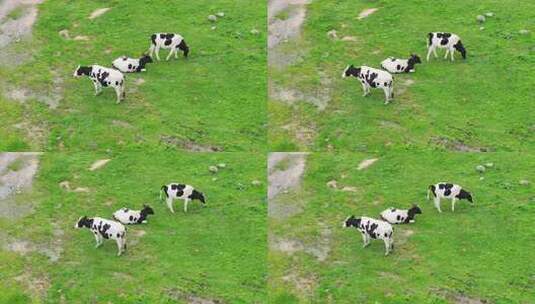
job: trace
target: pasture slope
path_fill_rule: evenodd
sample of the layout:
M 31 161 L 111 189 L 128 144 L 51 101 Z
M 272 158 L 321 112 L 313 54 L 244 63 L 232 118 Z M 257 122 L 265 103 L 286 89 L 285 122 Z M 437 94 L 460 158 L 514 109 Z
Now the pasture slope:
M 0 151 L 30 151 L 145 150 L 160 151 L 168 149 L 198 151 L 261 151 L 265 150 L 266 104 L 266 46 L 265 2 L 259 1 L 236 0 L 160 1 L 54 1 L 28 0 L 3 2 L 5 10 L 0 7 L 0 127 Z M 151 34 L 156 32 L 175 32 L 183 35 L 191 49 L 189 57 L 149 64 L 147 72 L 127 75 L 126 101 L 119 105 L 114 104 L 114 91 L 106 88 L 100 96 L 95 97 L 92 83 L 87 79 L 75 79 L 71 76 L 78 64 L 86 65 L 97 64 L 109 66 L 115 58 L 125 55 L 136 58 L 149 49 Z M 214 22 L 209 21 L 207 16 L 221 12 L 225 15 Z M 11 10 L 9 3 L 25 3 Z M 159 55 L 165 59 L 167 51 L 162 50 Z M 96 15 L 102 7 L 109 10 Z
M 0 303 L 13 304 L 22 303 L 265 303 L 266 291 L 266 250 L 265 157 L 261 154 L 225 153 L 182 153 L 172 152 L 142 153 L 133 152 L 120 154 L 76 153 L 45 153 L 41 155 L 0 154 L 0 294 Z M 149 217 L 148 224 L 128 226 L 127 239 L 127 251 L 122 257 L 116 257 L 117 249 L 114 241 L 105 241 L 102 247 L 94 249 L 95 241 L 89 230 L 77 230 L 72 227 L 81 215 L 111 217 L 112 212 L 124 206 L 139 209 L 143 203 L 148 203 L 155 211 L 155 215 Z M 205 193 L 208 207 L 202 209 L 198 202 L 190 204 L 188 214 L 183 214 L 180 202 L 175 207 L 176 213 L 172 215 L 158 198 L 160 186 L 172 181 L 189 183 Z M 99 159 L 111 159 L 108 163 L 93 171 L 88 169 Z M 209 172 L 209 167 L 218 164 L 226 165 L 215 173 Z
M 532 303 L 535 298 L 535 269 L 532 262 L 535 258 L 535 233 L 532 227 L 535 216 L 533 183 L 535 175 L 532 169 L 535 157 L 528 153 L 471 153 L 416 152 L 381 155 L 370 155 L 362 153 L 312 153 L 306 156 L 306 163 L 301 184 L 280 194 L 274 202 L 270 197 L 269 209 L 268 303 L 412 303 L 433 304 L 460 303 L 481 304 Z M 354 229 L 342 228 L 342 222 L 349 215 L 377 217 L 381 211 L 389 207 L 407 208 L 416 201 L 424 213 L 416 217 L 416 223 L 394 227 L 395 248 L 392 254 L 385 258 L 383 241 L 373 241 L 369 247 L 363 249 L 361 235 Z M 454 214 L 446 200 L 442 202 L 443 214 L 438 214 L 431 201 L 425 199 L 427 186 L 440 181 L 450 181 L 460 184 L 473 193 L 475 205 L 471 206 L 465 201 L 458 202 Z M 364 159 L 379 158 L 372 164 L 359 170 L 358 166 Z M 287 162 L 277 166 L 275 170 L 286 170 L 294 167 Z M 476 172 L 475 166 L 488 165 L 484 173 Z M 281 209 L 280 202 L 286 202 L 284 214 L 271 211 Z
M 395 0 L 375 1 L 309 1 L 303 0 L 282 10 L 277 6 L 270 17 L 270 25 L 285 22 L 289 26 L 299 27 L 290 35 L 278 26 L 270 26 L 270 36 L 288 38 L 268 50 L 269 98 L 268 109 L 269 117 L 268 139 L 271 151 L 350 151 L 371 152 L 389 150 L 423 149 L 445 151 L 528 151 L 534 148 L 533 92 L 535 55 L 533 14 L 535 2 L 531 1 L 399 1 Z M 416 73 L 395 76 L 395 101 L 387 106 L 383 105 L 384 95 L 381 90 L 373 90 L 371 96 L 363 97 L 360 84 L 354 79 L 341 79 L 342 70 L 349 64 L 377 67 L 382 60 L 390 56 L 406 58 L 412 53 L 418 53 L 425 61 L 416 67 Z M 443 59 L 444 51 L 439 51 L 439 58 L 425 63 L 427 32 L 446 31 L 459 34 L 468 51 L 467 61 L 463 61 L 458 53 L 454 63 Z M 477 22 L 475 17 L 489 12 L 495 14 L 483 23 Z

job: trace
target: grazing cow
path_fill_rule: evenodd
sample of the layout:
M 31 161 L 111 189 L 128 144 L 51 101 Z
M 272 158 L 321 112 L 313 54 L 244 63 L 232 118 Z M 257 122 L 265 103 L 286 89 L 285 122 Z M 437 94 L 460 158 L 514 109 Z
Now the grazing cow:
M 87 228 L 91 230 L 95 237 L 96 243 L 95 249 L 102 245 L 103 239 L 112 239 L 116 241 L 118 249 L 118 257 L 126 250 L 126 228 L 120 223 L 115 221 L 104 219 L 99 217 L 89 218 L 85 216 L 79 218 L 74 227 L 78 229 L 83 228 Z
M 387 222 L 366 217 L 355 218 L 355 216 L 349 216 L 343 223 L 343 227 L 347 228 L 350 227 L 354 227 L 358 229 L 362 235 L 363 241 L 363 248 L 368 246 L 370 242 L 370 238 L 375 239 L 383 239 L 385 246 L 385 256 L 389 254 L 394 247 L 393 236 L 393 227 Z
M 450 53 L 452 62 L 454 59 L 454 52 L 455 50 L 459 51 L 464 59 L 466 59 L 466 50 L 463 45 L 461 41 L 459 36 L 455 34 L 443 32 L 432 32 L 428 34 L 428 46 L 427 61 L 429 61 L 430 55 L 432 51 L 436 59 L 437 56 L 436 52 L 436 48 L 445 48 L 446 50 L 444 59 L 447 59 L 448 53 Z
M 117 70 L 97 65 L 85 66 L 81 66 L 79 65 L 72 76 L 78 78 L 84 75 L 89 77 L 92 81 L 94 85 L 95 91 L 95 95 L 101 94 L 102 87 L 110 87 L 114 88 L 117 96 L 117 105 L 123 99 L 125 98 L 125 78 L 123 74 Z
M 440 202 L 441 198 L 451 199 L 452 203 L 452 213 L 455 207 L 455 202 L 458 200 L 466 199 L 473 204 L 472 195 L 468 191 L 464 190 L 461 186 L 455 184 L 449 183 L 441 182 L 434 185 L 430 185 L 428 188 L 427 197 L 428 201 L 430 197 L 430 193 L 432 193 L 434 198 L 434 204 L 437 210 L 441 213 Z
M 147 223 L 148 215 L 154 214 L 153 209 L 147 205 L 143 205 L 143 210 L 131 210 L 127 208 L 122 208 L 113 213 L 113 218 L 124 224 L 136 224 Z
M 381 62 L 381 67 L 387 71 L 391 73 L 404 73 L 415 72 L 415 65 L 421 63 L 421 60 L 419 56 L 415 54 L 411 54 L 410 59 L 397 59 L 393 57 L 389 57 Z
M 187 207 L 190 200 L 200 200 L 205 207 L 205 199 L 204 194 L 198 191 L 189 185 L 176 183 L 171 183 L 161 187 L 160 196 L 160 200 L 162 200 L 165 194 L 167 206 L 172 213 L 174 213 L 173 204 L 173 200 L 181 199 L 184 200 L 184 212 L 187 212 Z
M 145 65 L 148 63 L 152 63 L 153 61 L 151 57 L 147 55 L 143 55 L 141 58 L 137 59 L 131 58 L 124 56 L 120 57 L 116 59 L 112 62 L 112 66 L 123 73 L 142 72 L 146 71 Z
M 152 58 L 154 52 L 158 61 L 160 60 L 159 56 L 159 52 L 160 48 L 167 49 L 171 49 L 166 59 L 168 61 L 173 54 L 178 58 L 177 52 L 179 48 L 183 53 L 184 57 L 188 58 L 189 48 L 181 35 L 172 33 L 154 33 L 151 37 L 151 44 L 149 50 L 149 54 Z
M 354 76 L 361 82 L 364 93 L 363 96 L 367 96 L 370 92 L 369 91 L 370 87 L 377 88 L 382 88 L 385 94 L 385 104 L 388 104 L 393 97 L 393 79 L 392 75 L 387 72 L 378 69 L 372 68 L 365 66 L 355 67 L 352 65 L 348 65 L 341 76 L 345 78 L 350 76 Z
M 390 208 L 383 211 L 380 215 L 381 218 L 391 224 L 414 223 L 416 214 L 421 214 L 422 212 L 420 208 L 416 205 L 413 205 L 410 209 L 406 210 L 407 209 L 402 209 Z

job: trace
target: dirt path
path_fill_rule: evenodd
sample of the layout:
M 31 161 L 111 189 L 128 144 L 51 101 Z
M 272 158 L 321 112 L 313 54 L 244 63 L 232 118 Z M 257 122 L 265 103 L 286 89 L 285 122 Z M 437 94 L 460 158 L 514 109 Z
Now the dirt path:
M 268 189 L 268 199 L 273 199 L 282 191 L 287 191 L 295 188 L 300 184 L 305 168 L 305 162 L 307 153 L 294 153 L 276 152 L 270 154 L 268 158 L 268 180 L 269 184 Z

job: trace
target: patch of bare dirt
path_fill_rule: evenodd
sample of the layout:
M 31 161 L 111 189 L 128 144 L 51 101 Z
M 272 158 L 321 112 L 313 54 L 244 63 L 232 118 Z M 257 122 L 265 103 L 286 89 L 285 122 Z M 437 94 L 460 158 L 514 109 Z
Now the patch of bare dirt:
M 223 151 L 223 148 L 216 146 L 199 144 L 187 139 L 181 139 L 174 136 L 165 135 L 161 135 L 160 140 L 164 145 L 181 149 L 187 150 L 193 152 L 219 152 Z
M 357 170 L 363 170 L 369 167 L 373 164 L 379 159 L 377 158 L 372 158 L 370 159 L 366 159 L 360 162 L 357 168 Z
M 51 241 L 47 242 L 35 242 L 23 239 L 14 238 L 9 236 L 4 233 L 0 233 L 0 239 L 2 242 L 2 249 L 8 251 L 13 252 L 18 254 L 24 256 L 31 253 L 38 253 L 48 257 L 51 262 L 57 262 L 60 258 L 63 251 L 61 238 L 56 238 Z M 62 230 L 59 231 L 63 232 Z
M 20 87 L 6 87 L 3 94 L 5 98 L 22 103 L 32 100 L 36 100 L 47 105 L 50 109 L 56 109 L 59 105 L 62 98 L 62 89 L 60 86 L 56 86 L 52 91 L 38 92 L 28 88 Z
M 130 129 L 134 127 L 129 123 L 124 121 L 118 120 L 112 120 L 112 125 L 123 128 L 128 129 Z
M 315 125 L 311 125 L 307 126 L 301 125 L 295 121 L 288 124 L 282 126 L 281 128 L 291 133 L 298 143 L 302 146 L 310 146 L 313 142 L 314 139 L 317 134 L 316 127 Z
M 268 90 L 270 99 L 271 99 L 286 103 L 291 105 L 301 101 L 309 103 L 317 107 L 318 111 L 324 111 L 331 99 L 331 88 L 332 80 L 324 73 L 320 73 L 320 83 L 315 90 L 304 92 L 298 89 L 284 88 L 271 82 L 268 83 Z
M 358 16 L 358 19 L 361 20 L 368 17 L 369 16 L 374 13 L 379 9 L 377 8 L 368 8 L 370 9 L 366 9 L 360 12 Z
M 112 8 L 105 7 L 107 8 L 102 8 L 94 10 L 90 15 L 88 18 L 91 20 L 95 19 L 95 18 L 99 17 L 110 10 Z
M 441 296 L 450 301 L 451 301 L 456 304 L 491 304 L 492 302 L 488 300 L 479 298 L 477 297 L 471 297 L 463 293 L 459 293 L 455 291 L 451 290 L 444 289 L 438 288 L 432 288 L 431 291 L 436 294 Z
M 430 143 L 444 148 L 450 150 L 462 152 L 490 152 L 493 150 L 486 147 L 473 146 L 466 144 L 462 141 L 439 136 L 437 137 L 435 136 L 430 139 Z
M 298 153 L 275 152 L 269 154 L 268 161 L 268 199 L 273 199 L 282 191 L 286 191 L 296 189 L 300 184 L 304 172 L 307 153 Z
M 94 162 L 89 169 L 90 171 L 94 171 L 103 167 L 110 161 L 112 160 L 110 159 L 101 159 Z
M 31 270 L 26 270 L 21 274 L 15 277 L 14 280 L 23 286 L 25 290 L 30 296 L 44 300 L 51 285 L 50 278 L 45 275 L 37 275 L 31 272 Z
M 292 285 L 293 285 L 295 290 L 302 294 L 307 296 L 311 296 L 316 288 L 318 284 L 318 278 L 316 275 L 306 276 L 299 275 L 296 271 L 292 271 L 292 272 L 282 277 L 283 281 Z
M 33 180 L 38 168 L 40 153 L 34 153 L 26 152 L 24 153 L 0 153 L 0 217 L 12 219 L 19 218 L 31 213 L 33 206 L 32 202 L 18 200 L 17 196 L 31 191 Z
M 306 5 L 310 3 L 310 0 L 270 0 L 268 3 L 268 25 L 269 29 L 268 38 L 268 47 L 269 49 L 273 48 L 282 42 L 287 41 L 290 39 L 294 39 L 299 36 L 303 22 L 304 22 L 306 14 Z M 279 17 L 284 16 L 283 19 Z
M 318 261 L 322 262 L 327 259 L 331 250 L 330 245 L 331 230 L 325 225 L 322 225 L 320 235 L 320 237 L 311 242 L 305 242 L 298 239 L 278 237 L 270 235 L 268 242 L 269 242 L 269 248 L 272 250 L 279 251 L 289 255 L 291 255 L 297 252 L 302 251 L 315 257 Z
M 213 299 L 203 298 L 196 295 L 183 292 L 176 288 L 170 288 L 165 291 L 169 298 L 176 301 L 184 301 L 189 304 L 222 304 L 225 302 L 215 299 Z

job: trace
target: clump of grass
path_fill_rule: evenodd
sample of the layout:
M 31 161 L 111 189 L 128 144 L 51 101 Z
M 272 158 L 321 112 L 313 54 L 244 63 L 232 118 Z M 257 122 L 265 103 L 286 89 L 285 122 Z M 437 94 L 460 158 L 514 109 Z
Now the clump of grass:
M 19 158 L 10 163 L 7 167 L 8 170 L 13 171 L 15 172 L 21 170 L 24 165 L 25 161 Z
M 20 5 L 14 9 L 6 16 L 8 20 L 9 19 L 16 20 L 20 18 L 25 14 L 27 10 L 27 6 L 23 5 Z

